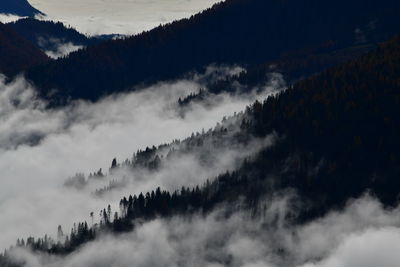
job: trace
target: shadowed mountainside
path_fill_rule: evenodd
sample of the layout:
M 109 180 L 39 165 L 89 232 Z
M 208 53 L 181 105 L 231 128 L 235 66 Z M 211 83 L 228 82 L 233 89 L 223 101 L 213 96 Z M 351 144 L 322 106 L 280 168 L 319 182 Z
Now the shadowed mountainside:
M 57 50 L 58 45 L 68 43 L 78 46 L 85 46 L 97 44 L 107 40 L 112 39 L 114 35 L 89 37 L 79 32 L 73 28 L 66 27 L 62 22 L 58 22 L 38 20 L 31 18 L 24 18 L 7 24 L 22 36 L 35 44 L 44 51 L 52 51 Z
M 44 63 L 49 61 L 48 57 L 32 43 L 21 36 L 12 29 L 6 25 L 0 23 L 0 73 L 10 76 L 15 75 L 23 71 L 32 66 Z
M 30 70 L 26 76 L 36 83 L 45 97 L 50 90 L 58 88 L 58 95 L 52 97 L 54 102 L 62 102 L 69 97 L 95 100 L 104 95 L 129 89 L 137 84 L 175 78 L 185 72 L 203 67 L 211 63 L 241 64 L 247 66 L 253 66 L 267 62 L 276 63 L 283 59 L 282 72 L 286 68 L 295 76 L 312 73 L 337 62 L 337 57 L 331 55 L 336 51 L 342 51 L 347 48 L 345 60 L 359 54 L 363 47 L 390 38 L 400 30 L 400 22 L 397 17 L 400 12 L 400 2 L 396 0 L 357 0 L 349 1 L 341 0 L 328 2 L 311 0 L 227 0 L 195 16 L 162 26 L 130 38 L 105 42 L 82 50 L 72 54 L 68 57 Z M 332 57 L 334 61 L 326 60 L 327 55 Z M 313 61 L 318 63 L 310 66 Z

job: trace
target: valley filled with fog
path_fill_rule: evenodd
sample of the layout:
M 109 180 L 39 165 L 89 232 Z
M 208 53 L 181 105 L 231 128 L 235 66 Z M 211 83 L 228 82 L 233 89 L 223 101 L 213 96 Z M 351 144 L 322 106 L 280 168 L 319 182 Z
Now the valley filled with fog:
M 398 267 L 400 245 L 400 78 L 400 2 L 396 0 L 339 0 L 332 2 L 297 0 L 279 1 L 249 0 L 3 0 L 0 4 L 0 267 L 115 267 L 188 266 L 223 267 Z
M 214 170 L 203 166 L 188 156 L 176 161 L 163 173 L 152 175 L 144 180 L 135 181 L 131 187 L 121 189 L 103 198 L 94 196 L 87 191 L 69 190 L 63 186 L 66 179 L 76 173 L 84 173 L 86 176 L 102 167 L 106 174 L 114 156 L 120 161 L 130 159 L 137 150 L 189 137 L 193 133 L 214 128 L 224 117 L 243 111 L 245 107 L 257 99 L 261 99 L 285 89 L 285 82 L 279 74 L 274 74 L 268 82 L 250 94 L 224 94 L 217 97 L 211 97 L 204 102 L 191 104 L 183 109 L 179 107 L 178 100 L 205 87 L 204 80 L 220 79 L 229 74 L 244 71 L 239 67 L 220 67 L 210 66 L 204 74 L 189 74 L 187 79 L 159 83 L 132 93 L 109 96 L 95 103 L 80 101 L 74 102 L 64 108 L 46 109 L 46 102 L 37 98 L 33 86 L 21 77 L 9 84 L 2 83 L 0 118 L 1 123 L 0 148 L 0 164 L 3 171 L 0 212 L 7 218 L 0 223 L 6 234 L 0 236 L 3 249 L 20 237 L 29 235 L 42 236 L 61 223 L 67 229 L 72 227 L 73 223 L 83 218 L 89 220 L 89 213 L 93 211 L 97 214 L 102 208 L 110 203 L 116 206 L 119 199 L 127 194 L 145 192 L 161 186 L 165 189 L 174 190 L 184 186 L 195 186 L 229 169 L 234 169 L 234 154 L 241 154 L 233 148 L 220 154 L 222 158 Z M 261 142 L 242 149 L 248 154 L 262 148 Z M 109 180 L 96 185 L 92 191 L 107 185 Z M 126 176 L 133 176 L 127 172 Z

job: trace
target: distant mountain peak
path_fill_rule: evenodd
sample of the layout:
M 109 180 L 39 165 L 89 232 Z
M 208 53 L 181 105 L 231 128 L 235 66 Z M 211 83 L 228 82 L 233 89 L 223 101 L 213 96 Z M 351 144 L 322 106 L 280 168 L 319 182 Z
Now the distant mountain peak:
M 20 16 L 34 16 L 40 14 L 44 14 L 30 5 L 30 3 L 26 0 L 1 0 L 0 3 L 0 13 L 11 14 L 17 15 Z

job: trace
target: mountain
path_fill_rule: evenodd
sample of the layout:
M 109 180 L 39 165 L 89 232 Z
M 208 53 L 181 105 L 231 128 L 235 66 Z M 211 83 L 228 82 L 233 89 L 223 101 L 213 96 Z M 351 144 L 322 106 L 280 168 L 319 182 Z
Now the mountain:
M 134 85 L 141 83 L 151 83 L 158 80 L 173 79 L 185 72 L 203 67 L 211 63 L 239 64 L 249 66 L 268 63 L 274 64 L 282 60 L 294 74 L 308 66 L 309 62 L 318 62 L 307 71 L 307 75 L 333 64 L 328 58 L 338 51 L 345 54 L 344 60 L 353 57 L 367 46 L 374 47 L 377 42 L 388 39 L 400 30 L 400 22 L 397 17 L 400 12 L 400 2 L 396 0 L 355 0 L 351 1 L 339 0 L 331 2 L 312 0 L 226 0 L 195 16 L 165 25 L 129 38 L 105 42 L 82 50 L 72 54 L 66 59 L 60 59 L 47 65 L 34 68 L 27 73 L 27 77 L 38 85 L 43 96 L 56 87 L 59 95 L 54 95 L 52 100 L 62 102 L 68 97 L 95 100 L 103 95 L 130 89 Z M 336 64 L 339 57 L 333 56 Z
M 31 6 L 27 0 L 2 0 L 0 4 L 0 13 L 11 14 L 12 14 L 24 17 L 27 16 L 34 16 L 39 14 L 43 14 L 43 13 Z
M 70 27 L 66 27 L 63 23 L 59 22 L 38 20 L 33 18 L 24 18 L 7 24 L 22 36 L 33 43 L 44 52 L 51 51 L 56 52 L 60 45 L 67 44 L 71 44 L 77 46 L 85 46 L 97 44 L 107 40 L 113 39 L 113 37 L 117 37 L 119 35 L 105 35 L 90 37 L 87 36 Z
M 270 97 L 262 103 L 256 102 L 241 114 L 237 114 L 208 133 L 193 135 L 182 142 L 150 148 L 135 154 L 132 160 L 119 165 L 113 160 L 110 172 L 123 167 L 129 168 L 144 167 L 154 171 L 176 154 L 191 150 L 200 151 L 211 143 L 219 149 L 235 140 L 239 143 L 245 143 L 252 137 L 265 137 L 273 132 L 278 138 L 276 144 L 245 160 L 237 171 L 221 174 L 213 180 L 194 188 L 183 188 L 179 191 L 172 192 L 162 191 L 159 187 L 155 191 L 121 198 L 120 205 L 125 214 L 110 221 L 111 212 L 104 208 L 102 222 L 91 227 L 85 222 L 81 222 L 64 244 L 49 243 L 48 239 L 30 239 L 26 246 L 34 250 L 56 255 L 64 255 L 77 249 L 83 244 L 92 240 L 103 231 L 122 232 L 131 231 L 139 222 L 161 217 L 168 217 L 176 215 L 207 214 L 224 203 L 234 211 L 239 208 L 252 211 L 253 216 L 259 212 L 260 201 L 282 190 L 295 190 L 307 205 L 299 208 L 297 217 L 292 219 L 299 224 L 315 219 L 330 211 L 343 207 L 349 200 L 359 197 L 366 192 L 374 195 L 387 206 L 395 205 L 398 200 L 400 165 L 400 143 L 398 138 L 400 131 L 399 107 L 400 103 L 400 35 L 381 45 L 375 50 L 362 57 L 340 65 L 297 83 L 279 95 Z M 7 264 L 7 256 L 2 256 L 3 266 L 19 266 Z M 100 180 L 103 175 L 100 169 L 95 178 Z M 167 157 L 161 157 L 165 150 L 169 151 Z
M 49 58 L 33 44 L 29 41 L 25 39 L 8 26 L 0 23 L 0 73 L 6 74 L 8 76 L 16 75 L 30 67 L 35 65 L 42 64 L 49 61 Z
M 45 50 L 50 50 L 52 47 L 42 45 L 43 40 L 57 39 L 61 42 L 70 42 L 79 45 L 86 45 L 90 44 L 90 40 L 84 35 L 78 32 L 74 29 L 65 27 L 61 22 L 44 21 L 38 20 L 31 18 L 25 18 L 14 22 L 8 23 L 7 25 L 12 28 L 22 36 L 34 43 L 39 47 Z

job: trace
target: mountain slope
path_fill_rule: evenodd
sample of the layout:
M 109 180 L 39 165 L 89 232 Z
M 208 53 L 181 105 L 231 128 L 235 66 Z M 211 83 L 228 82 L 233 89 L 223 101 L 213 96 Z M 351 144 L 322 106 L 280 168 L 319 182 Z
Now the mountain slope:
M 273 130 L 286 137 L 281 146 L 277 146 L 274 152 L 261 156 L 255 166 L 260 175 L 270 170 L 272 166 L 282 166 L 274 171 L 281 174 L 279 182 L 283 187 L 294 187 L 310 199 L 319 210 L 325 210 L 333 206 L 342 205 L 351 198 L 356 198 L 368 190 L 386 205 L 395 205 L 398 199 L 400 184 L 399 175 L 400 143 L 397 137 L 400 133 L 399 107 L 400 101 L 400 80 L 398 74 L 400 70 L 400 35 L 392 40 L 383 44 L 375 51 L 358 59 L 331 69 L 321 74 L 298 83 L 276 98 L 270 98 L 262 104 L 258 103 L 252 107 L 251 112 L 255 118 L 250 127 L 252 133 L 261 136 Z
M 6 24 L 12 28 L 22 36 L 36 45 L 44 51 L 52 51 L 56 50 L 58 45 L 68 43 L 78 46 L 86 46 L 96 44 L 112 38 L 113 35 L 107 36 L 92 37 L 90 38 L 72 28 L 68 28 L 61 22 L 46 21 L 30 18 L 27 18 Z
M 60 89 L 58 97 L 62 100 L 69 96 L 94 100 L 103 95 L 131 88 L 135 84 L 173 78 L 192 69 L 203 67 L 211 63 L 219 63 L 252 65 L 284 59 L 293 59 L 328 53 L 348 47 L 371 43 L 387 39 L 400 30 L 400 23 L 397 18 L 400 11 L 400 2 L 395 0 L 359 0 L 349 1 L 341 0 L 329 2 L 310 0 L 267 0 L 227 0 L 193 17 L 169 24 L 130 38 L 103 43 L 72 54 L 69 57 L 29 71 L 28 78 L 38 84 L 45 96 L 49 90 L 56 88 Z
M 6 24 L 25 38 L 33 43 L 44 52 L 50 55 L 64 56 L 80 48 L 106 41 L 101 38 L 94 37 L 90 38 L 72 28 L 68 28 L 59 22 L 37 20 L 32 18 L 26 18 Z
M 239 207 L 257 212 L 261 200 L 281 190 L 294 189 L 307 204 L 296 211 L 300 214 L 296 219 L 297 223 L 312 220 L 334 209 L 343 207 L 350 199 L 359 197 L 367 191 L 375 195 L 386 205 L 395 205 L 398 199 L 400 184 L 400 142 L 398 138 L 400 131 L 399 107 L 400 103 L 400 37 L 397 37 L 367 55 L 300 82 L 277 96 L 269 98 L 262 103 L 257 102 L 246 110 L 245 115 L 240 123 L 240 131 L 225 129 L 223 124 L 212 133 L 189 137 L 186 141 L 186 148 L 194 149 L 208 138 L 218 140 L 222 144 L 234 136 L 245 142 L 245 137 L 257 136 L 263 137 L 274 131 L 281 137 L 277 143 L 244 162 L 237 171 L 223 174 L 199 187 L 172 192 L 157 190 L 136 196 L 131 196 L 121 199 L 120 206 L 125 215 L 116 218 L 113 222 L 109 219 L 111 214 L 104 209 L 102 223 L 89 228 L 86 222 L 80 223 L 77 230 L 73 230 L 65 244 L 49 244 L 48 239 L 30 239 L 26 245 L 35 251 L 64 255 L 77 249 L 83 244 L 92 240 L 102 231 L 125 232 L 133 229 L 137 223 L 159 217 L 166 217 L 183 214 L 187 216 L 197 212 L 209 212 L 223 203 L 237 204 L 228 207 Z M 169 158 L 158 156 L 161 150 L 169 147 L 163 146 L 138 152 L 131 163 L 133 168 L 137 163 L 155 169 Z M 5 262 L 4 266 L 8 266 L 6 257 L 0 258 Z M 111 168 L 118 168 L 114 160 Z M 177 152 L 172 148 L 171 153 Z
M 49 58 L 33 44 L 21 36 L 6 25 L 0 23 L 0 72 L 9 76 L 15 75 L 25 70 L 30 67 L 47 62 Z
M 38 14 L 42 14 L 42 13 L 30 5 L 28 1 L 26 0 L 2 0 L 0 4 L 0 13 L 11 14 L 17 15 L 20 16 L 33 16 Z
M 90 43 L 89 38 L 73 29 L 74 28 L 66 28 L 61 22 L 43 21 L 38 20 L 31 18 L 27 18 L 6 24 L 12 28 L 22 36 L 36 44 L 40 47 L 41 46 L 39 39 L 47 40 L 52 39 L 56 39 L 65 42 L 71 42 L 78 45 L 87 45 Z M 52 47 L 41 47 L 42 48 L 49 51 Z

